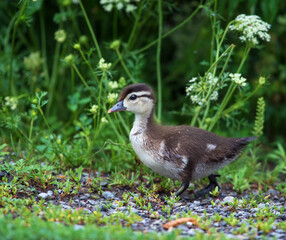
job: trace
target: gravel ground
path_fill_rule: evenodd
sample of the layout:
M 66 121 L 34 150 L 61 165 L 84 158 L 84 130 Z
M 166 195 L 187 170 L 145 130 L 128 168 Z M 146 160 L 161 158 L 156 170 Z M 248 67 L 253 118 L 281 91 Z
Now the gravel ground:
M 131 211 L 142 217 L 142 221 L 131 224 L 132 230 L 147 232 L 165 232 L 173 229 L 165 229 L 162 225 L 166 223 L 178 218 L 178 213 L 180 217 L 185 212 L 191 211 L 195 215 L 201 216 L 203 219 L 205 216 L 212 217 L 217 213 L 222 216 L 222 220 L 218 222 L 212 220 L 209 226 L 216 228 L 218 232 L 222 232 L 230 238 L 249 239 L 252 235 L 254 239 L 263 239 L 263 232 L 251 227 L 251 225 L 246 221 L 252 218 L 257 219 L 257 213 L 266 207 L 271 209 L 271 213 L 277 216 L 274 221 L 272 229 L 265 237 L 269 239 L 286 239 L 286 232 L 276 227 L 279 222 L 286 221 L 286 210 L 282 215 L 280 210 L 286 205 L 285 199 L 277 190 L 271 189 L 263 195 L 268 197 L 266 203 L 258 203 L 256 207 L 242 206 L 243 198 L 248 200 L 251 194 L 258 196 L 258 191 L 256 190 L 239 195 L 231 190 L 231 187 L 223 186 L 223 191 L 219 198 L 194 199 L 188 192 L 184 193 L 179 202 L 176 202 L 172 208 L 170 216 L 165 212 L 162 211 L 162 205 L 164 205 L 164 201 L 154 202 L 150 201 L 152 206 L 153 213 L 146 210 L 142 210 L 135 202 L 134 197 L 129 197 L 128 206 L 121 205 L 117 202 L 123 201 L 122 193 L 134 190 L 123 188 L 107 188 L 107 183 L 103 181 L 101 184 L 103 190 L 102 195 L 92 194 L 87 193 L 88 188 L 82 187 L 77 195 L 61 197 L 62 190 L 58 188 L 58 194 L 54 195 L 53 191 L 39 192 L 37 197 L 46 199 L 46 204 L 51 203 L 57 205 L 61 205 L 63 209 L 72 209 L 81 208 L 85 210 L 86 214 L 90 214 L 94 211 L 100 211 L 104 215 L 109 215 L 118 212 L 125 212 L 127 215 Z M 198 232 L 208 232 L 195 224 L 188 222 L 174 227 L 174 229 L 180 229 L 181 236 L 193 236 Z M 232 213 L 239 222 L 234 226 L 230 226 L 223 218 L 231 216 Z M 232 233 L 242 227 L 241 226 L 244 221 L 249 228 L 248 233 L 237 234 L 235 235 Z M 240 200 L 237 209 L 231 206 L 235 196 Z M 88 177 L 85 173 L 82 178 L 84 183 Z M 164 199 L 164 196 L 158 197 Z M 74 226 L 78 228 L 83 226 Z M 265 222 L 267 219 L 263 219 Z

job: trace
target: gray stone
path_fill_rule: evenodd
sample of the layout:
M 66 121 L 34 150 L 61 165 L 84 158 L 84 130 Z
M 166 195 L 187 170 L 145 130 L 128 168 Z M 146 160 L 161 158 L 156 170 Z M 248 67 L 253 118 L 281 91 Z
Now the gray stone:
M 182 231 L 188 231 L 189 230 L 188 226 L 187 226 L 183 224 L 179 225 L 178 228 Z
M 90 199 L 89 198 L 88 203 L 92 205 L 96 205 L 98 203 L 95 201 Z
M 279 195 L 279 191 L 278 191 L 274 189 L 269 189 L 266 194 L 266 195 L 270 195 L 271 197 L 278 196 Z
M 234 197 L 232 196 L 226 196 L 223 200 L 223 202 L 229 203 L 234 201 Z
M 101 181 L 100 184 L 100 186 L 104 187 L 108 186 L 108 182 L 104 181 Z
M 83 195 L 82 195 L 78 198 L 81 200 L 87 200 L 87 197 Z
M 42 192 L 43 193 L 38 194 L 38 197 L 44 199 L 48 198 L 50 196 L 46 193 Z
M 81 203 L 79 203 L 81 207 L 85 207 L 87 205 L 86 202 L 82 201 L 79 202 Z
M 260 205 L 259 203 L 257 207 L 262 209 L 263 207 L 264 209 L 266 205 L 262 203 L 260 203 Z
M 193 204 L 196 205 L 200 205 L 200 201 L 194 201 Z
M 71 207 L 67 205 L 62 205 L 62 208 L 65 209 L 71 209 Z
M 50 190 L 47 192 L 48 196 L 52 196 L 53 194 L 54 193 Z
M 115 197 L 113 193 L 109 191 L 105 191 L 102 195 L 105 199 L 113 199 Z

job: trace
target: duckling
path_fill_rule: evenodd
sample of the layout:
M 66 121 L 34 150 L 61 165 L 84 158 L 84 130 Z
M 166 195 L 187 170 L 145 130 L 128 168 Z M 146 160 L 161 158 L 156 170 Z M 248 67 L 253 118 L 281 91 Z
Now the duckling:
M 237 159 L 243 148 L 251 141 L 257 139 L 254 137 L 232 138 L 223 137 L 199 128 L 188 126 L 166 126 L 157 124 L 153 119 L 154 111 L 155 99 L 153 91 L 151 87 L 142 83 L 130 85 L 124 88 L 119 95 L 118 101 L 113 107 L 108 110 L 108 113 L 123 111 L 128 111 L 135 114 L 135 119 L 129 137 L 133 148 L 138 157 L 148 168 L 161 175 L 182 182 L 182 184 L 175 194 L 177 196 L 181 195 L 189 186 L 190 182 L 201 178 L 208 177 L 210 182 L 208 186 L 194 195 L 197 197 L 203 197 L 217 187 L 221 188 L 216 179 L 220 175 L 214 175 L 213 173 Z

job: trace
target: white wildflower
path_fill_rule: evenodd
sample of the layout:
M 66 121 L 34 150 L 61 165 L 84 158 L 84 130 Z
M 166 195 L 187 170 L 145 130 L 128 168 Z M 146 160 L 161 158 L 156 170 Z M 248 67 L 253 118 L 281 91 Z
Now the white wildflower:
M 104 117 L 102 117 L 101 120 L 102 123 L 108 123 L 108 120 Z
M 238 85 L 244 87 L 242 86 L 246 86 L 246 78 L 242 77 L 240 73 L 234 73 L 236 74 L 230 73 L 229 76 L 233 82 L 234 82 Z
M 126 12 L 128 13 L 133 11 L 137 9 L 137 7 L 136 6 L 131 4 L 127 4 L 126 8 Z
M 5 98 L 5 102 L 6 100 L 5 104 L 8 108 L 9 106 L 11 110 L 15 110 L 17 107 L 18 101 L 16 97 L 12 97 L 8 96 L 6 97 Z
M 106 10 L 104 11 L 111 12 L 112 11 L 113 5 L 111 4 L 106 4 L 108 5 L 104 5 L 103 8 Z
M 117 11 L 118 10 L 120 10 L 124 8 L 124 6 L 122 2 L 120 2 L 116 4 Z
M 137 9 L 137 6 L 133 4 L 130 3 L 130 0 L 100 0 L 100 4 L 101 4 L 105 11 L 110 12 L 115 8 L 120 11 L 121 10 L 126 9 L 124 10 L 128 13 L 133 11 Z M 132 2 L 140 2 L 140 0 L 136 0 Z
M 264 40 L 268 42 L 270 41 L 270 35 L 267 33 L 271 26 L 271 25 L 261 20 L 259 16 L 253 15 L 248 15 L 242 14 L 238 16 L 237 16 L 234 24 L 230 25 L 230 30 L 233 30 L 238 32 L 242 35 L 238 38 L 243 42 L 248 42 L 254 45 L 256 45 L 259 43 L 258 39 Z
M 119 87 L 118 82 L 114 81 L 110 81 L 108 84 L 109 88 L 112 89 L 117 89 Z
M 101 58 L 98 65 L 99 65 L 99 67 L 102 71 L 106 71 L 110 68 L 112 64 L 110 63 L 105 63 L 105 60 L 102 58 Z
M 202 105 L 203 103 L 207 101 L 207 97 L 209 93 L 209 91 L 213 91 L 209 97 L 209 100 L 214 101 L 218 100 L 219 93 L 218 95 L 218 90 L 216 84 L 218 80 L 218 78 L 213 76 L 212 73 L 208 73 L 205 77 L 198 77 L 200 78 L 194 77 L 188 81 L 191 84 L 186 87 L 186 94 L 194 104 Z
M 89 110 L 92 114 L 96 114 L 98 109 L 98 105 L 92 105 L 92 106 Z
M 116 93 L 109 93 L 107 96 L 107 102 L 111 104 L 115 102 L 118 97 L 118 94 Z
M 215 101 L 217 100 L 219 95 L 218 96 L 218 91 L 215 91 L 211 94 L 210 99 L 210 100 Z

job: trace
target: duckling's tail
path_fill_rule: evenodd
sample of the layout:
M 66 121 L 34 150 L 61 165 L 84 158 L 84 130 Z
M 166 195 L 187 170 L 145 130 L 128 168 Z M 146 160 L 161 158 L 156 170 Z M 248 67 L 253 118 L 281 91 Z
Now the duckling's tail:
M 250 141 L 257 140 L 257 137 L 242 137 L 244 138 L 239 138 L 239 140 L 237 140 L 241 143 L 239 144 L 245 144 L 245 145 L 249 143 Z

